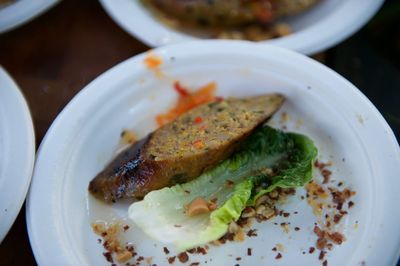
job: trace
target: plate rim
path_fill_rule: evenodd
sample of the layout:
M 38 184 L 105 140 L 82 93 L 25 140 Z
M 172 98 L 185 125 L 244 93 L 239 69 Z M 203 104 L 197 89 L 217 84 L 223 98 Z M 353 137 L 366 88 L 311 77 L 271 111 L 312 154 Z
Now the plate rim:
M 21 0 L 10 4 L 0 9 L 0 34 L 2 34 L 17 28 L 31 21 L 53 7 L 62 0 L 40 0 L 28 1 Z M 4 18 L 5 14 L 11 14 L 11 15 Z M 32 6 L 25 5 L 27 2 Z
M 55 131 L 60 130 L 63 120 L 69 119 L 70 113 L 74 106 L 87 97 L 90 97 L 98 84 L 103 81 L 109 79 L 117 74 L 120 68 L 132 67 L 137 64 L 138 60 L 142 59 L 146 52 L 132 57 L 112 67 L 100 75 L 82 89 L 64 108 L 54 121 L 40 145 L 38 152 L 36 165 L 31 189 L 28 195 L 26 212 L 29 237 L 33 252 L 37 261 L 41 265 L 46 265 L 46 254 L 41 251 L 43 247 L 39 248 L 40 241 L 37 237 L 34 226 L 35 221 L 33 220 L 35 199 L 33 195 L 36 181 L 38 173 L 36 172 L 41 165 L 43 157 L 51 142 L 51 138 L 55 138 Z M 335 79 L 342 84 L 346 85 L 351 92 L 357 94 L 353 97 L 359 98 L 367 107 L 368 112 L 376 118 L 379 123 L 388 134 L 384 138 L 394 146 L 390 147 L 392 155 L 400 161 L 400 148 L 392 130 L 374 105 L 370 102 L 366 96 L 347 80 L 334 71 L 316 61 L 298 53 L 282 48 L 271 46 L 260 45 L 244 41 L 228 41 L 212 40 L 208 41 L 197 41 L 171 45 L 158 48 L 151 51 L 155 53 L 161 53 L 173 49 L 187 50 L 189 46 L 192 50 L 194 45 L 203 47 L 207 45 L 209 49 L 218 47 L 220 49 L 229 45 L 236 48 L 241 47 L 244 51 L 244 47 L 253 48 L 258 51 L 262 50 L 266 50 L 270 53 L 286 54 L 292 59 L 300 60 L 319 68 L 325 73 Z M 396 248 L 398 251 L 396 255 L 400 255 L 400 249 Z M 395 169 L 400 172 L 400 165 Z
M 23 157 L 20 155 L 26 153 L 28 160 L 24 162 L 21 162 L 21 175 L 23 178 L 19 184 L 15 199 L 12 200 L 15 206 L 10 216 L 10 210 L 6 210 L 10 218 L 6 222 L 5 231 L 0 232 L 0 243 L 3 241 L 14 223 L 21 209 L 26 197 L 32 177 L 35 159 L 35 134 L 33 122 L 28 104 L 21 90 L 16 83 L 4 68 L 0 64 L 0 78 L 3 78 L 10 85 L 6 88 L 12 92 L 9 94 L 14 96 L 10 100 L 21 109 L 23 117 L 18 117 L 22 120 L 12 120 L 16 123 L 18 123 L 18 128 L 24 129 L 25 140 L 28 145 L 24 150 L 17 150 L 15 154 L 19 154 L 18 157 Z M 13 144 L 21 140 L 11 138 L 10 142 Z

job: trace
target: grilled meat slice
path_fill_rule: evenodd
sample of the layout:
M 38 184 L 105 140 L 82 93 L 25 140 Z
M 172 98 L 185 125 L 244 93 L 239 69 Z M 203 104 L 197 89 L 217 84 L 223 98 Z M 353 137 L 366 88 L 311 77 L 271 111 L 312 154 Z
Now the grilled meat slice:
M 253 131 L 257 126 L 263 123 L 274 113 L 278 110 L 285 98 L 277 93 L 242 99 L 234 98 L 202 105 L 189 111 L 170 123 L 156 130 L 146 138 L 132 145 L 115 158 L 111 163 L 90 182 L 89 192 L 106 201 L 114 201 L 120 198 L 141 197 L 145 196 L 148 192 L 168 186 L 189 181 L 197 177 L 206 170 L 212 168 L 230 156 Z
M 151 4 L 161 11 L 173 18 L 194 24 L 204 26 L 240 26 L 251 23 L 259 23 L 264 24 L 269 23 L 275 19 L 285 16 L 293 15 L 302 12 L 315 4 L 320 0 L 215 0 L 211 1 L 207 0 L 147 0 Z

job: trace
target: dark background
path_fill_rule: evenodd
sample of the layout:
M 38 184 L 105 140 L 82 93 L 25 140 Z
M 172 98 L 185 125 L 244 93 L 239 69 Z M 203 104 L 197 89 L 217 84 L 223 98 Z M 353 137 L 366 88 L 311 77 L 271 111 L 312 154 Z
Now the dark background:
M 61 3 L 35 20 L 13 31 L 0 35 L 0 64 L 12 75 L 23 91 L 30 107 L 35 125 L 37 147 L 55 117 L 79 90 L 104 71 L 124 60 L 149 48 L 126 33 L 113 22 L 95 0 L 68 0 Z M 400 1 L 387 0 L 383 7 L 362 30 L 344 42 L 315 57 L 354 83 L 375 105 L 390 124 L 398 139 L 400 134 Z M 25 208 L 23 207 L 14 225 L 0 246 L 0 265 L 36 265 L 29 243 L 25 220 Z

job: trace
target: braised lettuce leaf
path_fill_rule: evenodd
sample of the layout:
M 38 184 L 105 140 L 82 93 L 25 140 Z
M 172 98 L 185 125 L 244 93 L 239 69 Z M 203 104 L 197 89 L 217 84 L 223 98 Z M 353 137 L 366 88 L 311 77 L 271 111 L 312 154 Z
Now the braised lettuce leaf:
M 302 186 L 311 180 L 313 161 L 317 154 L 317 150 L 311 140 L 305 136 L 293 133 L 285 133 L 268 126 L 264 126 L 256 130 L 243 145 L 241 149 L 232 156 L 213 169 L 204 173 L 196 179 L 187 183 L 177 185 L 148 193 L 142 201 L 136 202 L 131 205 L 128 212 L 130 218 L 151 237 L 162 242 L 172 244 L 180 251 L 204 244 L 219 238 L 227 232 L 229 223 L 237 220 L 245 207 L 253 204 L 258 197 L 278 187 L 287 188 Z M 185 214 L 185 206 L 199 196 L 207 200 L 216 200 L 218 208 L 210 213 L 190 217 Z M 270 171 L 264 170 L 273 168 L 274 175 L 269 175 Z

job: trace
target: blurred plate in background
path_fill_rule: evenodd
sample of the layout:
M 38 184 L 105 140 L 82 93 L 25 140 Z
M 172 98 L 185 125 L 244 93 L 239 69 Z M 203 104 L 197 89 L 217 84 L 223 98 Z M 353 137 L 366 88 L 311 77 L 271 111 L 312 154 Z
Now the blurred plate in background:
M 11 0 L 5 3 L 0 6 L 0 33 L 3 33 L 13 29 L 33 19 L 41 14 L 59 2 L 61 0 Z
M 15 83 L 8 75 L 4 69 L 0 66 L 0 222 L 0 243 L 11 227 L 20 210 L 25 198 L 30 182 L 34 165 L 35 153 L 35 139 L 33 125 L 29 109 L 25 100 L 19 89 Z
M 275 39 L 263 41 L 261 43 L 268 43 L 300 52 L 306 54 L 313 54 L 333 46 L 350 36 L 363 26 L 378 10 L 384 1 L 382 0 L 323 0 L 307 11 L 298 15 L 290 17 L 283 21 L 289 24 L 294 31 L 293 34 Z M 164 24 L 152 15 L 150 11 L 143 6 L 140 1 L 126 0 L 99 0 L 107 12 L 117 24 L 130 34 L 136 37 L 148 45 L 154 47 L 191 40 L 197 39 L 197 37 L 176 30 Z

